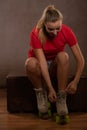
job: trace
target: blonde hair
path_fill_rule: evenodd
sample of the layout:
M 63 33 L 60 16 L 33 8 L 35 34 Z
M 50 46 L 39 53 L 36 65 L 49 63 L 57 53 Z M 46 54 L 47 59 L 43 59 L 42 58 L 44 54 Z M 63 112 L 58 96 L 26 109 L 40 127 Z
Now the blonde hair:
M 54 7 L 54 5 L 50 5 L 45 8 L 41 17 L 37 24 L 37 29 L 39 29 L 43 28 L 44 24 L 44 23 L 49 22 L 55 22 L 59 19 L 61 19 L 62 21 L 63 17 L 63 16 L 59 10 Z
M 41 17 L 37 24 L 36 29 L 36 30 L 40 30 L 39 33 L 38 38 L 40 39 L 42 46 L 44 44 L 47 39 L 47 37 L 45 33 L 44 32 L 44 23 L 49 22 L 56 22 L 56 21 L 61 19 L 62 21 L 63 17 L 63 16 L 60 11 L 55 8 L 54 5 L 50 5 L 45 8 Z

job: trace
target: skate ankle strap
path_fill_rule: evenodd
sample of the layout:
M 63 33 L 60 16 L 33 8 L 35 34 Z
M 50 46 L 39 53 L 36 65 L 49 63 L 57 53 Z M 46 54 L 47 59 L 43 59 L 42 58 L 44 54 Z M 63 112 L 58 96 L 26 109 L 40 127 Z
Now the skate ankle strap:
M 66 92 L 64 91 L 59 91 L 57 94 L 58 98 L 65 98 L 66 96 Z
M 43 91 L 43 89 L 41 88 L 36 89 L 38 88 L 33 89 L 38 92 Z

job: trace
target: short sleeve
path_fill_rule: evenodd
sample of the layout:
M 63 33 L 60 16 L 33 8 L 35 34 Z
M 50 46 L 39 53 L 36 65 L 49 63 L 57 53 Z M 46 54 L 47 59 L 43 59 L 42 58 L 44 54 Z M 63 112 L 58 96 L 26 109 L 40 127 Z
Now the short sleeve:
M 33 49 L 37 49 L 41 48 L 41 43 L 37 36 L 34 32 L 31 32 L 30 37 L 30 45 Z
M 71 47 L 77 43 L 77 39 L 74 33 L 71 28 L 67 27 L 66 26 L 65 32 L 65 36 L 69 46 Z

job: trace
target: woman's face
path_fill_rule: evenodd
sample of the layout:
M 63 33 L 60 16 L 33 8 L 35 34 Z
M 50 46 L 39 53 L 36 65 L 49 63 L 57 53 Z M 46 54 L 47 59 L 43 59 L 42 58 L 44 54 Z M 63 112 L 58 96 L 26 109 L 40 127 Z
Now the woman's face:
M 48 22 L 44 24 L 46 30 L 49 35 L 49 36 L 53 38 L 57 36 L 58 33 L 61 29 L 62 25 L 62 20 L 58 20 L 55 22 Z

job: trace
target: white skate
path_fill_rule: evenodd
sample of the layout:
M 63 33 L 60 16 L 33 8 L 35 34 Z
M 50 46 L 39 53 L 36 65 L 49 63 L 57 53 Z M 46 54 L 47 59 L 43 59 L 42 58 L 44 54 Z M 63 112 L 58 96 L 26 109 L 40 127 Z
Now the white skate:
M 43 118 L 45 118 L 43 119 L 48 118 L 48 115 L 50 118 L 51 114 L 51 111 L 49 111 L 49 107 L 48 102 L 47 93 L 45 89 L 44 91 L 41 87 L 40 89 L 35 89 L 37 101 L 37 104 L 39 113 L 39 117 Z
M 59 91 L 59 93 L 57 95 L 56 110 L 57 108 L 56 122 L 62 124 L 70 123 L 69 122 L 68 110 L 66 102 L 66 92 L 62 90 L 63 91 Z
M 63 115 L 67 115 L 68 114 L 68 110 L 66 102 L 66 92 L 64 91 L 60 91 L 57 95 L 57 99 L 56 106 L 58 115 L 61 115 L 59 116 Z

